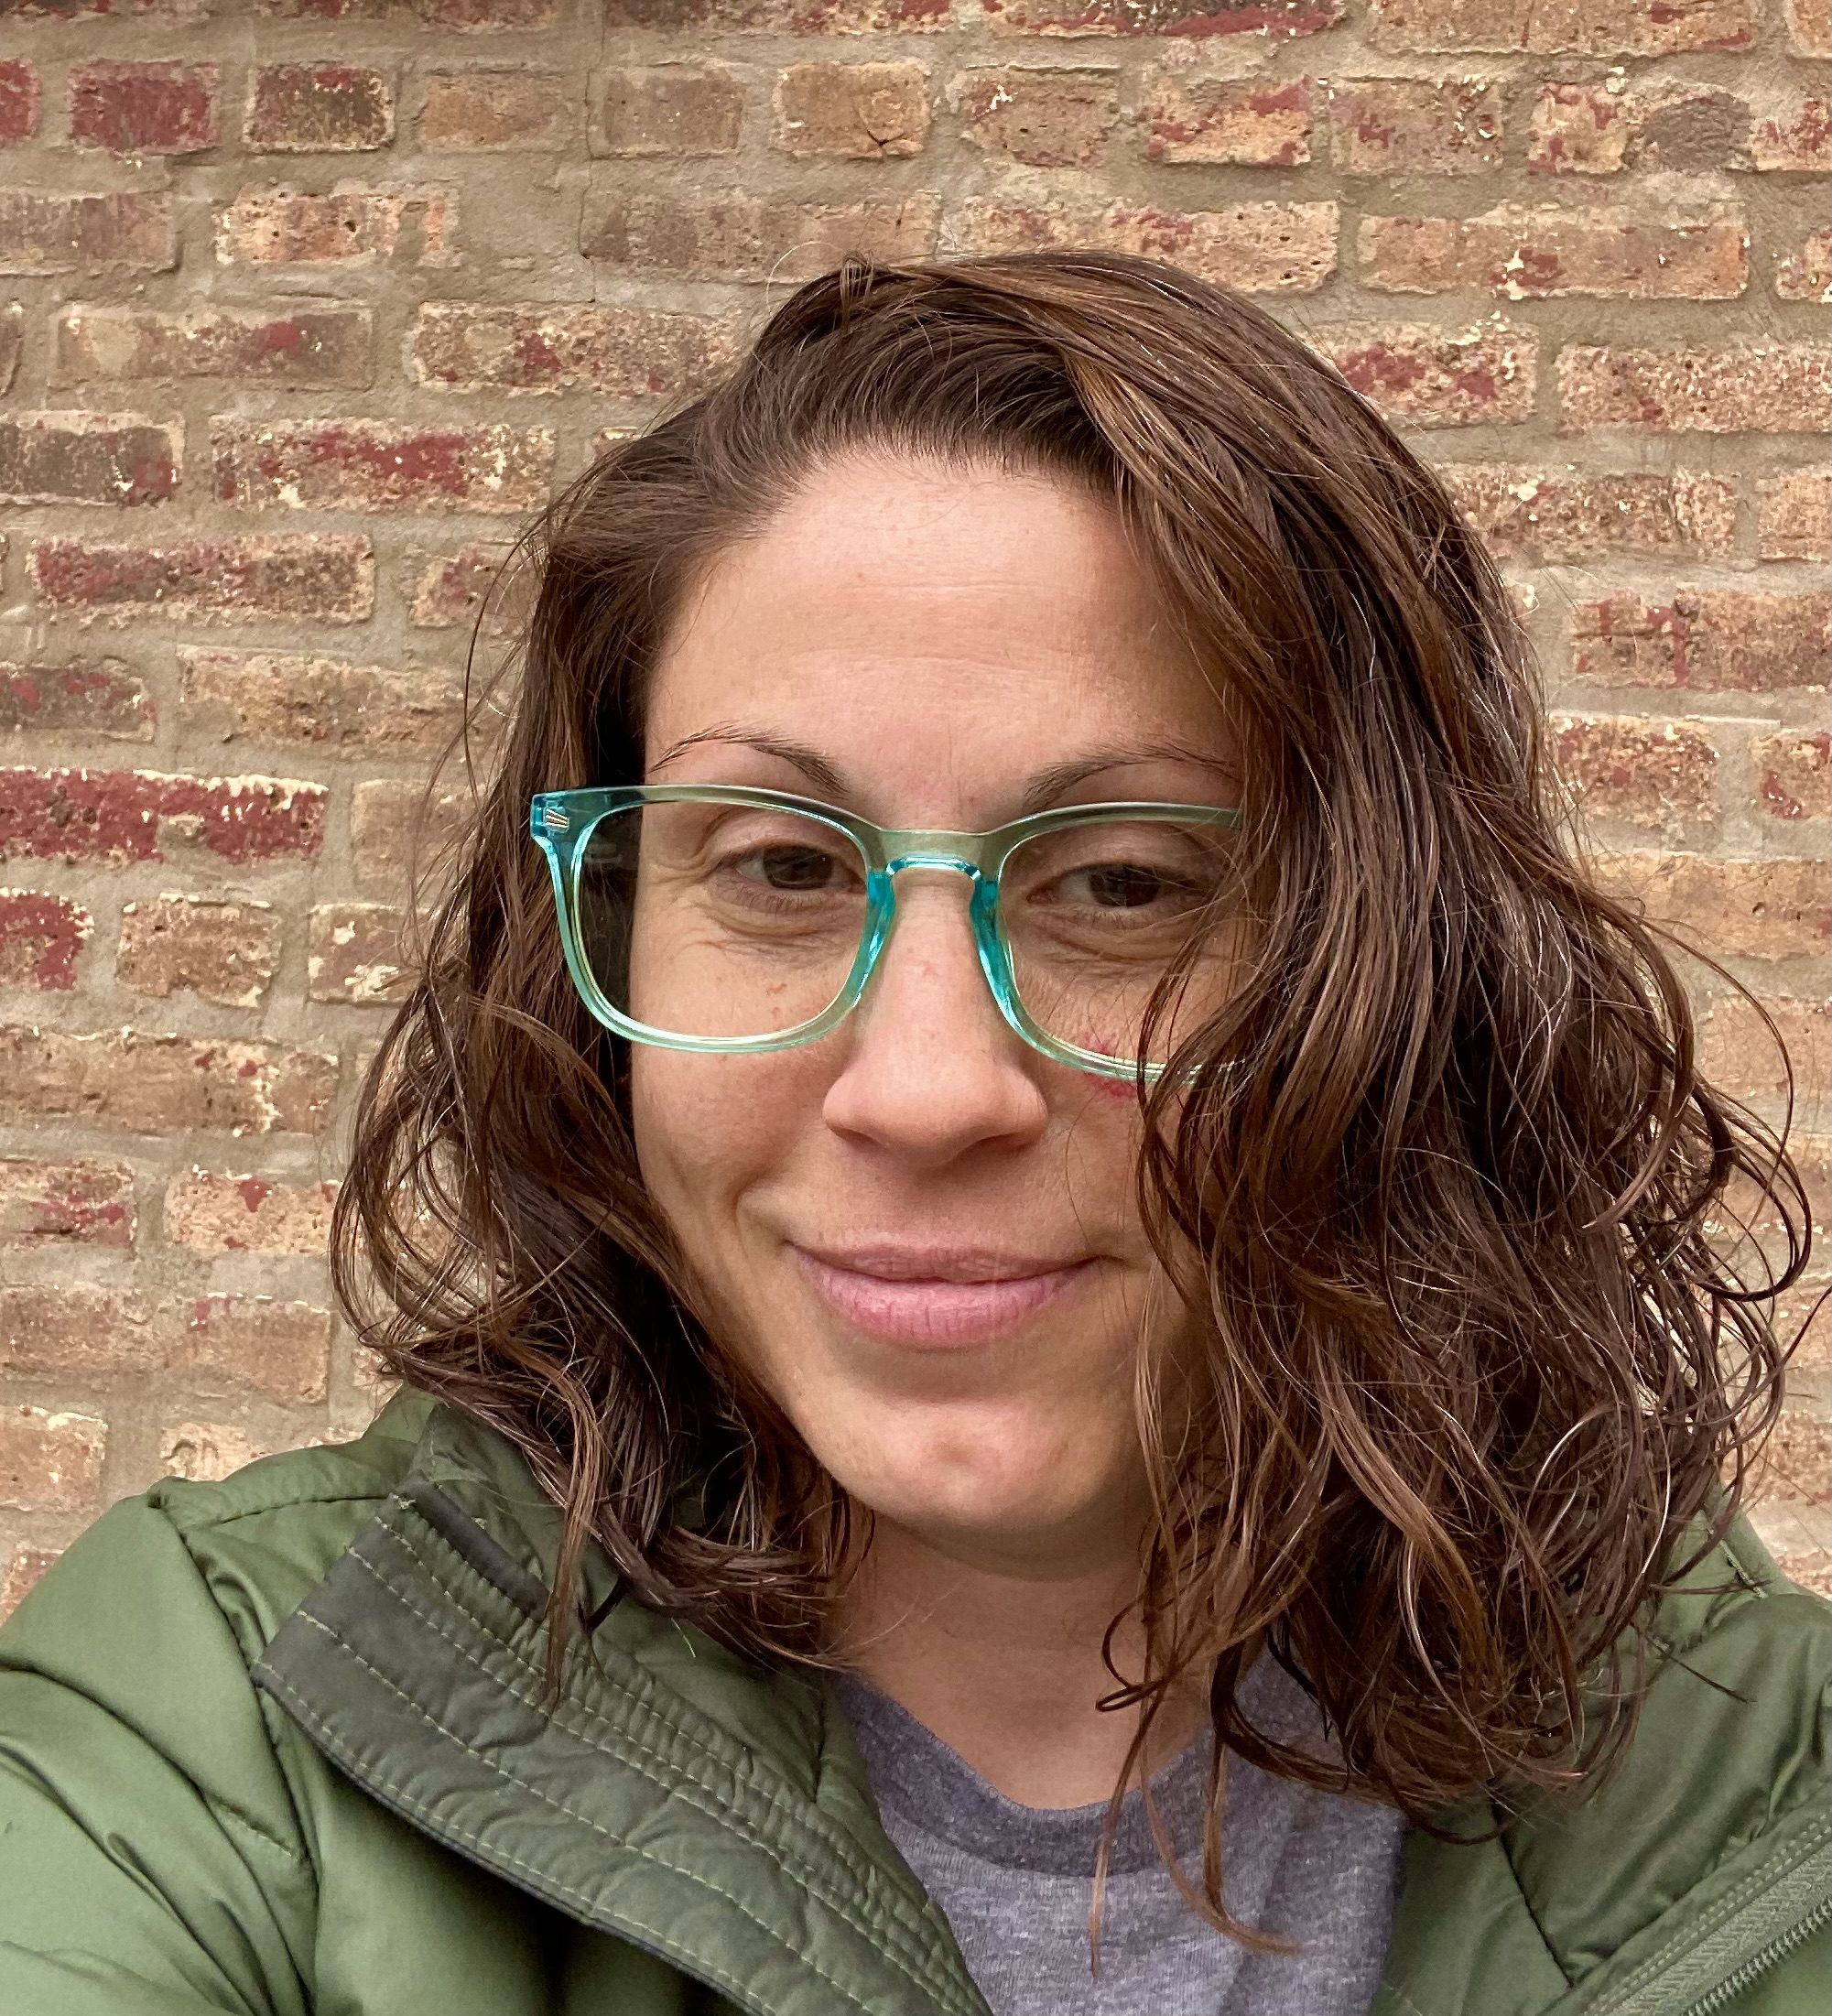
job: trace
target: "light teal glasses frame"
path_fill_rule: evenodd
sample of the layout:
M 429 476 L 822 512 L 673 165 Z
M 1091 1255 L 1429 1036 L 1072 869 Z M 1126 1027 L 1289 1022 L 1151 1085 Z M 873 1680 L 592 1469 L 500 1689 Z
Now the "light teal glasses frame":
M 1111 1078 L 1156 1079 L 1165 1066 L 1112 1058 L 1052 1036 L 1029 1016 L 1019 995 L 1000 907 L 999 883 L 1005 862 L 1026 840 L 1063 829 L 1120 819 L 1236 827 L 1239 809 L 1154 801 L 1113 801 L 1045 810 L 982 832 L 886 829 L 840 808 L 791 793 L 733 786 L 651 785 L 580 788 L 536 794 L 530 803 L 530 832 L 546 855 L 555 893 L 564 955 L 571 979 L 589 1011 L 607 1028 L 635 1042 L 681 1051 L 753 1055 L 787 1049 L 817 1040 L 835 1028 L 861 1001 L 895 921 L 895 875 L 909 868 L 959 872 L 972 882 L 970 915 L 980 966 L 1004 1021 L 1032 1047 L 1055 1061 Z M 585 959 L 580 927 L 579 874 L 590 838 L 601 818 L 663 802 L 707 802 L 789 811 L 812 818 L 852 840 L 867 865 L 867 913 L 858 954 L 840 993 L 821 1013 L 786 1031 L 764 1036 L 690 1038 L 652 1027 L 622 1013 L 602 993 Z

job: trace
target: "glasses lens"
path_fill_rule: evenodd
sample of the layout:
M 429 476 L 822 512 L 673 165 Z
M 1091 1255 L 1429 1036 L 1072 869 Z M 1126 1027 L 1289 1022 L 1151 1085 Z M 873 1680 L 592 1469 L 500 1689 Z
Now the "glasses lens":
M 1026 840 L 1008 859 L 1001 879 L 1001 907 L 1018 998 L 1034 1023 L 1057 1040 L 1117 1061 L 1164 1063 L 1181 1039 L 1226 1000 L 1233 981 L 1242 909 L 1238 886 L 1238 837 L 1229 828 L 1173 821 L 1116 819 L 1065 828 Z M 1145 1031 L 1146 1010 L 1161 981 L 1177 974 L 1166 1011 Z
M 840 994 L 857 956 L 867 919 L 866 863 L 849 835 L 817 819 L 780 809 L 698 801 L 666 801 L 605 817 L 591 830 L 579 862 L 577 922 L 586 962 L 608 1002 L 627 1017 L 660 1033 L 694 1039 L 747 1039 L 784 1034 L 820 1015 Z

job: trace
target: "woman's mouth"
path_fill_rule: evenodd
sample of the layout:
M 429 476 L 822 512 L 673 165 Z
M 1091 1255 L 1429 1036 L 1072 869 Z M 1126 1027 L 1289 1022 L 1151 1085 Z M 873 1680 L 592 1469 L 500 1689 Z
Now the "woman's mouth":
M 955 1348 L 985 1342 L 1016 1332 L 1041 1310 L 1083 1284 L 1096 1264 L 1090 1257 L 1062 1263 L 974 1252 L 872 1251 L 829 1257 L 791 1243 L 789 1250 L 805 1277 L 832 1310 L 855 1328 L 885 1340 L 919 1347 Z

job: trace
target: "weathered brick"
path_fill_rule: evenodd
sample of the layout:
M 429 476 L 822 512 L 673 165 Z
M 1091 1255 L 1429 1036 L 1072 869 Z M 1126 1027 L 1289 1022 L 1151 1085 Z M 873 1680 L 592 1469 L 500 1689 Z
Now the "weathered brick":
M 372 374 L 373 311 L 363 307 L 303 304 L 270 311 L 211 309 L 176 312 L 99 305 L 71 306 L 61 310 L 54 329 L 51 383 L 62 386 L 125 380 L 168 382 L 218 376 L 253 384 L 364 386 Z
M 208 16 L 209 0 L 7 0 L 6 16 L 9 21 L 49 20 L 62 23 L 92 16 L 109 16 L 114 20 L 131 20 L 164 26 L 190 26 Z
M 971 252 L 1044 250 L 1088 245 L 1168 260 L 1206 278 L 1252 292 L 1307 293 L 1322 287 L 1335 268 L 1337 206 L 1329 202 L 1245 203 L 1217 211 L 1178 212 L 1120 204 L 1089 212 L 1057 206 L 1046 209 L 971 198 L 960 205 L 956 225 L 960 249 Z
M 92 1160 L 43 1160 L 22 1157 L 0 1160 L 0 1243 L 28 1249 L 75 1246 L 130 1247 L 136 1231 L 133 1169 L 125 1162 Z
M 1310 340 L 1352 385 L 1395 422 L 1426 428 L 1524 423 L 1532 417 L 1537 381 L 1537 340 L 1530 331 L 1487 323 L 1459 332 L 1431 326 L 1392 327 Z
M 244 1252 L 316 1258 L 327 1252 L 335 1185 L 330 1182 L 287 1184 L 252 1174 L 238 1176 L 194 1168 L 169 1182 L 165 1195 L 162 1229 L 167 1241 L 207 1252 Z
M 121 864 L 136 861 L 160 861 L 201 848 L 224 860 L 239 862 L 311 857 L 321 843 L 328 792 L 321 785 L 259 776 L 224 778 L 123 770 L 0 768 L 0 860 L 33 858 Z
M 38 731 L 56 734 L 78 734 L 143 742 L 153 739 L 156 724 L 155 704 L 142 679 L 120 661 L 104 659 L 55 665 L 0 663 L 0 732 Z
M 1580 296 L 1710 299 L 1733 298 L 1744 291 L 1748 272 L 1748 235 L 1740 216 L 1717 215 L 1677 221 L 1576 212 L 1568 209 L 1506 205 L 1474 217 L 1374 216 L 1361 221 L 1359 255 L 1366 285 L 1385 290 L 1428 293 L 1485 289 L 1510 299 Z
M 215 256 L 221 264 L 369 264 L 400 255 L 409 263 L 445 266 L 456 262 L 450 238 L 456 222 L 454 201 L 448 190 L 406 189 L 343 189 L 328 194 L 249 189 L 221 211 L 216 221 Z
M 1106 157 L 1110 135 L 1118 114 L 1117 71 L 1100 69 L 1045 69 L 1028 65 L 966 70 L 956 75 L 949 88 L 949 104 L 959 116 L 961 136 L 988 152 L 1036 167 L 1092 167 Z
M 0 1408 L 0 1508 L 30 1512 L 72 1512 L 92 1510 L 99 1494 L 107 1429 L 103 1421 L 79 1414 L 20 1405 Z
M 1678 840 L 1688 827 L 1715 820 L 1718 812 L 1716 781 L 1718 755 L 1708 734 L 1695 723 L 1633 717 L 1556 714 L 1550 720 L 1554 760 L 1584 818 L 1616 821 L 1661 831 Z
M 425 101 L 418 125 L 420 146 L 431 151 L 496 151 L 555 148 L 570 140 L 577 115 L 567 74 L 551 69 L 479 69 L 429 71 L 425 80 Z
M 233 1425 L 185 1421 L 163 1432 L 159 1444 L 159 1459 L 162 1474 L 194 1482 L 219 1482 L 272 1451 Z
M 0 1118 L 9 1122 L 66 1120 L 158 1136 L 192 1129 L 236 1135 L 275 1133 L 321 1134 L 327 1126 L 339 1064 L 334 1055 L 266 1045 L 118 1030 L 81 1036 L 15 1024 L 0 1025 Z
M 833 203 L 731 194 L 693 201 L 655 195 L 599 197 L 587 208 L 580 242 L 583 255 L 613 269 L 641 275 L 665 274 L 699 278 L 801 280 L 827 271 L 850 251 L 890 262 L 927 256 L 935 248 L 940 199 L 930 190 L 900 197 Z
M 136 190 L 83 195 L 0 189 L 0 274 L 27 276 L 118 270 L 151 272 L 171 269 L 178 262 L 171 197 Z
M 50 992 L 66 992 L 75 988 L 77 957 L 92 933 L 92 916 L 75 900 L 48 892 L 0 887 L 0 986 L 27 987 Z
M 24 348 L 24 304 L 16 301 L 0 309 L 0 395 L 11 390 Z
M 553 465 L 554 438 L 547 428 L 520 430 L 498 423 L 439 428 L 358 418 L 260 422 L 220 415 L 211 422 L 216 499 L 252 510 L 272 506 L 383 511 L 526 512 L 544 502 Z
M 1451 464 L 1439 471 L 1461 511 L 1498 556 L 1545 562 L 1580 560 L 1618 551 L 1714 554 L 1729 551 L 1735 531 L 1736 485 L 1731 479 L 1686 474 L 1673 476 L 1640 473 L 1548 476 L 1530 469 L 1480 464 Z
M 1562 82 L 1541 85 L 1530 118 L 1526 170 L 1534 175 L 1610 175 L 1630 168 L 1702 174 L 1750 164 L 1751 108 L 1747 101 L 1710 82 L 1665 79 L 1630 84 L 1618 73 L 1598 84 Z
M 1832 740 L 1826 732 L 1811 732 L 1790 731 L 1751 738 L 1750 757 L 1757 774 L 1759 800 L 1765 812 L 1777 818 L 1792 821 L 1832 815 Z
M 39 539 L 31 549 L 31 571 L 38 592 L 46 603 L 83 616 L 123 623 L 158 615 L 204 622 L 243 622 L 261 618 L 344 623 L 366 620 L 374 607 L 374 556 L 368 540 L 361 536 L 317 534 L 192 539 L 155 547 L 69 538 Z
M 1271 41 L 1320 33 L 1343 16 L 1345 0 L 981 0 L 983 10 L 993 28 L 1017 34 L 1057 36 L 1141 36 L 1206 37 L 1256 34 Z
M 431 753 L 442 747 L 460 723 L 462 696 L 460 679 L 443 669 L 368 667 L 317 656 L 188 646 L 179 648 L 181 710 L 197 732 L 225 743 L 244 737 L 263 742 L 310 746 L 333 754 Z
M 389 905 L 342 903 L 314 907 L 309 916 L 308 943 L 308 994 L 313 1000 L 348 1002 L 364 1005 L 391 1004 L 401 1000 L 413 977 L 403 944 L 406 913 Z
M 59 1550 L 20 1543 L 13 1551 L 0 1584 L 0 1621 L 4 1621 L 59 1557 Z
M 40 104 L 39 84 L 36 65 L 25 60 L 0 60 L 0 146 L 12 146 L 32 138 L 38 131 Z
M 70 412 L 27 412 L 0 419 L 0 502 L 17 504 L 76 504 L 129 507 L 165 501 L 178 489 L 181 459 L 181 429 L 178 424 L 159 424 L 136 416 Z
M 132 991 L 162 997 L 184 990 L 227 1007 L 255 1007 L 261 1002 L 279 959 L 280 924 L 270 903 L 162 894 L 154 901 L 124 905 L 116 964 L 117 978 Z
M 718 33 L 753 31 L 803 35 L 865 35 L 899 32 L 933 32 L 949 26 L 949 0 L 604 0 L 603 22 L 608 28 L 653 28 L 673 32 L 704 29 Z
M 1568 0 L 1551 7 L 1528 0 L 1371 0 L 1370 29 L 1376 47 L 1436 52 L 1571 52 L 1596 55 L 1660 56 L 1747 49 L 1753 38 L 1758 0 L 1663 0 L 1655 6 L 1643 0 Z
M 1791 1501 L 1822 1507 L 1832 1502 L 1832 1424 L 1800 1407 L 1783 1408 L 1757 1463 L 1757 1487 L 1764 1496 L 1783 1497 Z
M 1528 172 L 1538 174 L 1603 174 L 1620 171 L 1624 163 L 1628 145 L 1635 127 L 1631 105 L 1620 79 L 1599 85 L 1561 82 L 1541 84 L 1529 120 Z
M 456 792 L 440 792 L 428 807 L 424 782 L 385 777 L 358 783 L 352 795 L 351 812 L 351 858 L 353 879 L 359 888 L 404 899 L 408 894 L 412 871 L 425 878 L 441 847 L 472 809 L 468 800 Z
M 1773 1327 L 1782 1341 L 1797 1349 L 1792 1371 L 1823 1381 L 1832 1370 L 1832 1288 L 1817 1269 L 1805 1280 L 1798 1282 L 1778 1300 Z
M 251 1391 L 294 1404 L 322 1401 L 327 1391 L 331 1318 L 329 1311 L 305 1303 L 282 1301 L 266 1295 L 224 1294 L 198 1298 L 190 1309 L 177 1370 L 180 1382 L 201 1392 Z
M 794 65 L 780 73 L 774 96 L 775 120 L 774 145 L 792 157 L 873 159 L 910 157 L 922 151 L 931 120 L 927 65 L 908 61 L 867 63 L 811 62 Z
M 1780 298 L 1786 300 L 1824 302 L 1832 300 L 1832 227 L 1809 233 L 1797 248 L 1780 255 L 1775 264 L 1775 289 Z
M 1784 0 L 1784 11 L 1790 42 L 1798 54 L 1824 59 L 1832 56 L 1832 7 L 1828 7 L 1827 0 Z
M 1493 80 L 1426 81 L 1366 79 L 1331 88 L 1328 100 L 1333 157 L 1338 168 L 1352 175 L 1465 174 L 1487 172 L 1501 163 L 1503 146 L 1503 89 Z
M 1700 1068 L 1711 1083 L 1736 1097 L 1783 1092 L 1789 1078 L 1785 1066 L 1791 1064 L 1797 1093 L 1815 1100 L 1823 1097 L 1827 1084 L 1828 1037 L 1832 1037 L 1832 1003 L 1788 996 L 1762 996 L 1759 1005 L 1772 1018 L 1780 1041 L 1763 1024 L 1752 1002 L 1733 994 L 1716 1000 L 1700 1024 Z
M 1832 418 L 1832 360 L 1823 343 L 1761 343 L 1664 350 L 1574 346 L 1562 352 L 1557 362 L 1563 429 L 1633 426 L 1657 432 L 1825 431 Z
M 1676 591 L 1669 603 L 1654 603 L 1632 592 L 1576 603 L 1572 613 L 1573 673 L 1576 677 L 1610 685 L 1753 692 L 1826 688 L 1832 644 L 1832 600 L 1824 591 L 1779 594 L 1687 588 Z
M 90 1384 L 159 1368 L 159 1332 L 143 1302 L 87 1283 L 0 1284 L 0 1371 L 14 1377 L 37 1380 L 74 1379 Z
M 71 71 L 69 91 L 69 120 L 71 143 L 80 147 L 102 149 L 116 155 L 188 155 L 214 147 L 219 141 L 218 96 L 221 72 L 215 64 L 95 61 Z
M 743 87 L 728 72 L 705 65 L 669 63 L 613 69 L 602 76 L 591 127 L 591 151 L 617 157 L 705 157 L 733 152 L 740 144 L 745 102 Z
M 1826 862 L 1811 859 L 1719 860 L 1685 851 L 1617 854 L 1598 866 L 1599 879 L 1614 892 L 1639 904 L 1653 921 L 1676 928 L 1716 957 L 1763 959 L 1823 958 L 1832 933 L 1832 895 Z
M 461 302 L 431 302 L 418 309 L 408 342 L 408 370 L 415 381 L 468 390 L 487 387 L 512 392 L 588 390 L 613 397 L 668 396 L 699 388 L 723 372 L 737 352 L 736 334 L 731 325 L 712 318 L 632 306 L 507 307 Z
M 387 146 L 394 136 L 395 114 L 394 94 L 389 79 L 380 71 L 358 64 L 338 61 L 278 63 L 259 66 L 254 73 L 244 121 L 244 144 L 257 152 L 332 152 L 374 150 Z
M 416 574 L 408 619 L 416 629 L 479 628 L 483 636 L 499 639 L 520 634 L 531 612 L 536 573 L 528 565 L 515 565 L 505 572 L 513 548 L 472 542 L 451 553 L 428 559 Z
M 485 33 L 550 26 L 557 18 L 558 0 L 256 0 L 259 13 L 278 19 L 396 22 L 466 32 Z
M 1774 111 L 1756 119 L 1748 139 L 1747 166 L 1760 173 L 1826 174 L 1832 167 L 1832 119 L 1826 96 L 1792 96 Z
M 1762 559 L 1813 559 L 1832 557 L 1832 472 L 1822 467 L 1808 467 L 1758 482 L 1758 551 Z
M 1173 69 L 1161 69 L 1150 74 L 1138 116 L 1146 133 L 1145 149 L 1148 158 L 1168 162 L 1296 168 L 1311 160 L 1314 88 L 1310 78 L 1270 79 L 1190 78 Z

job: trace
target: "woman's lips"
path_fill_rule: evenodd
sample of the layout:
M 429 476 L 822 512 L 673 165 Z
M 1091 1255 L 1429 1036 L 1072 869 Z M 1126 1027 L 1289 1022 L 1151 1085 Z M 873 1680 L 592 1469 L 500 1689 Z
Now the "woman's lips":
M 1044 1307 L 1082 1283 L 1095 1264 L 1091 1259 L 1042 1272 L 989 1280 L 964 1281 L 919 1276 L 893 1278 L 832 1263 L 792 1244 L 789 1250 L 807 1278 L 829 1306 L 856 1328 L 879 1338 L 905 1344 L 945 1348 L 988 1341 L 1016 1330 Z

